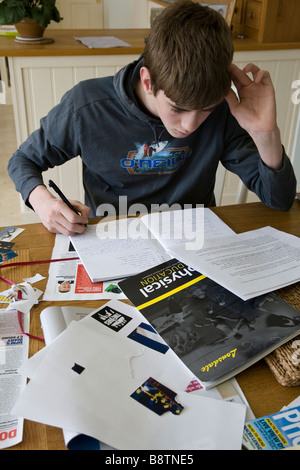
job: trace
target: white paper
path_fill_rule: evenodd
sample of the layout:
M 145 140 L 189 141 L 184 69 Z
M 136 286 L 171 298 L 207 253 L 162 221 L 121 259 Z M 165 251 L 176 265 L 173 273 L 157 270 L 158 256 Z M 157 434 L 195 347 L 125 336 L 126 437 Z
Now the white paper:
M 136 274 L 141 271 L 159 264 L 170 259 L 159 243 L 151 238 L 146 232 L 139 218 L 133 219 L 121 219 L 116 221 L 104 222 L 97 224 L 88 226 L 82 235 L 76 234 L 70 238 L 85 268 L 93 282 L 104 280 L 109 280 L 118 279 Z M 106 232 L 108 238 L 103 238 Z
M 13 309 L 11 310 L 17 309 L 23 313 L 29 313 L 32 306 L 38 303 L 38 300 L 42 293 L 39 289 L 34 288 L 27 282 L 23 282 L 25 283 L 15 284 L 5 291 L 0 293 L 0 303 L 8 303 L 7 310 Z M 22 291 L 22 298 L 18 300 L 18 291 Z
M 49 345 L 58 336 L 63 332 L 72 321 L 79 321 L 95 309 L 90 308 L 86 308 L 79 306 L 52 306 L 43 310 L 40 316 L 43 333 L 46 345 Z M 84 439 L 85 449 L 94 448 L 96 444 L 89 436 L 82 436 L 81 434 L 63 429 L 63 434 L 66 446 L 72 450 L 81 450 L 82 440 Z M 26 377 L 30 378 L 34 373 L 39 364 L 42 357 L 49 352 L 49 348 L 44 348 L 36 354 L 25 365 L 21 367 L 20 371 Z M 104 443 L 98 443 L 101 447 L 102 450 L 105 445 Z
M 45 342 L 48 346 L 57 336 L 63 332 L 72 321 L 79 321 L 95 309 L 76 306 L 53 306 L 47 308 L 42 311 L 40 316 Z
M 170 251 L 176 257 L 245 300 L 264 294 L 296 282 L 300 280 L 300 238 L 270 227 L 260 229 L 240 234 L 220 240 L 209 240 L 200 250 L 188 251 L 182 245 L 173 247 Z
M 38 367 L 36 361 L 30 381 L 18 402 L 14 411 L 25 418 L 90 435 L 118 449 L 240 449 L 245 416 L 245 406 L 183 392 L 193 376 L 170 348 L 164 355 L 150 348 L 139 344 L 127 337 L 145 318 L 134 308 L 119 301 L 111 301 L 105 305 L 115 309 L 130 319 L 122 328 L 116 331 L 93 318 L 95 311 L 79 322 L 74 322 L 53 342 L 45 348 Z M 160 416 L 129 396 L 149 377 L 153 377 L 176 392 L 175 400 L 184 406 L 184 410 L 177 416 L 168 412 Z M 81 374 L 77 374 L 71 369 L 75 362 L 86 368 Z
M 8 241 L 8 242 L 12 240 L 22 232 L 25 230 L 22 228 L 12 226 L 8 226 L 0 232 L 0 241 Z
M 75 39 L 80 41 L 81 43 L 90 48 L 104 48 L 125 47 L 130 47 L 130 44 L 127 43 L 115 37 L 111 36 L 90 36 L 86 37 L 75 37 Z
M 57 336 L 63 332 L 72 321 L 78 321 L 91 313 L 94 309 L 77 306 L 52 306 L 45 309 L 41 312 L 40 318 L 46 345 L 49 345 Z M 255 417 L 251 411 L 247 402 L 235 379 L 232 379 L 215 388 L 208 390 L 200 386 L 192 392 L 201 396 L 206 396 L 218 399 L 223 399 L 245 404 L 247 408 L 246 420 L 254 419 Z M 23 374 L 27 377 L 31 378 L 35 372 L 45 354 L 48 354 L 49 349 L 44 348 L 27 362 L 25 366 L 21 369 Z M 68 448 L 76 445 L 78 433 L 63 429 L 64 440 Z M 100 446 L 101 450 L 109 447 L 101 441 Z M 155 338 L 153 333 L 147 336 Z M 87 443 L 88 436 L 85 437 Z
M 202 207 L 181 210 L 167 211 L 149 214 L 141 217 L 142 221 L 150 231 L 157 239 L 165 249 L 180 244 L 184 244 L 186 250 L 201 249 L 205 240 L 223 236 L 233 235 L 234 231 L 227 226 L 214 212 L 207 208 Z
M 26 282 L 29 282 L 30 284 L 38 282 L 46 278 L 38 273 L 37 273 L 33 276 L 28 278 L 24 278 L 22 279 Z

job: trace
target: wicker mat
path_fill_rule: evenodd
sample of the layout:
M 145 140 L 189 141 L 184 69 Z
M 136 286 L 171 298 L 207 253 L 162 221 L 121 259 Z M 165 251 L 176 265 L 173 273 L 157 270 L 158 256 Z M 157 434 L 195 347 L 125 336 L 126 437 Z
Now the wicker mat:
M 296 336 L 296 337 L 277 349 L 269 355 L 265 357 L 265 361 L 280 384 L 284 386 L 300 386 L 300 335 Z M 300 283 L 298 283 L 279 290 L 276 293 L 295 308 L 300 311 Z

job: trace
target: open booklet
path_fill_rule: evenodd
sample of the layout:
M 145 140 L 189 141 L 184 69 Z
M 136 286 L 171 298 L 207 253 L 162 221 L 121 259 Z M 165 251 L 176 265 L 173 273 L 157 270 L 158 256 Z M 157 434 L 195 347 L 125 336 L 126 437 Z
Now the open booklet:
M 198 207 L 200 208 L 160 212 L 142 216 L 109 221 L 104 220 L 94 225 L 89 225 L 83 234 L 69 237 L 89 276 L 93 282 L 124 278 L 138 273 L 172 258 L 167 252 L 172 246 L 183 243 L 186 249 L 200 249 L 205 239 L 228 236 L 235 233 L 216 215 L 208 208 Z
M 236 234 L 209 209 L 200 208 L 187 210 L 155 213 L 139 218 L 126 219 L 90 226 L 84 234 L 71 237 L 72 242 L 86 269 L 93 282 L 101 279 L 129 277 L 173 258 L 177 258 L 226 288 L 244 300 L 250 299 L 300 281 L 300 238 L 271 227 L 267 227 L 239 234 Z

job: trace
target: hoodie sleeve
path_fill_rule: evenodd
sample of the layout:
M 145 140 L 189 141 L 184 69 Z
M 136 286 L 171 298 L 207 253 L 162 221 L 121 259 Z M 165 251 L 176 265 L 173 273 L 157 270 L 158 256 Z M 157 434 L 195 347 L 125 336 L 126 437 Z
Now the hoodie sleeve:
M 65 94 L 60 103 L 51 110 L 47 116 L 41 119 L 40 128 L 32 133 L 28 138 L 11 157 L 8 164 L 8 172 L 15 185 L 17 191 L 21 193 L 23 199 L 29 206 L 28 198 L 31 191 L 38 185 L 43 184 L 42 172 L 54 167 L 62 164 L 68 160 L 80 155 L 80 146 L 78 140 L 76 129 L 76 113 L 74 112 L 73 97 L 73 90 Z
M 241 128 L 235 119 L 231 115 L 230 123 L 228 127 L 229 131 L 223 159 L 222 162 L 226 169 L 238 175 L 248 189 L 256 194 L 263 203 L 269 207 L 280 210 L 289 210 L 294 201 L 296 193 L 296 177 L 290 160 L 286 154 L 284 147 L 282 148 L 283 156 L 283 160 L 282 167 L 277 170 L 273 170 L 267 167 L 261 159 L 257 148 L 248 133 Z

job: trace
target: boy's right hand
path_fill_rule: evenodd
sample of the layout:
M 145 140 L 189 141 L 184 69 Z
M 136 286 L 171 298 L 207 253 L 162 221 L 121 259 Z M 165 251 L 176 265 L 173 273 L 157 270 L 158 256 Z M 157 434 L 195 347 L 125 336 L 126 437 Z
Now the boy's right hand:
M 88 216 L 91 209 L 78 201 L 70 201 L 72 205 L 80 215 L 77 214 L 73 211 L 61 200 L 53 196 L 44 185 L 39 185 L 33 189 L 28 198 L 29 202 L 34 210 L 40 218 L 44 226 L 52 233 L 59 233 L 68 236 L 78 233 L 83 233 L 85 229 L 85 226 L 88 222 Z

